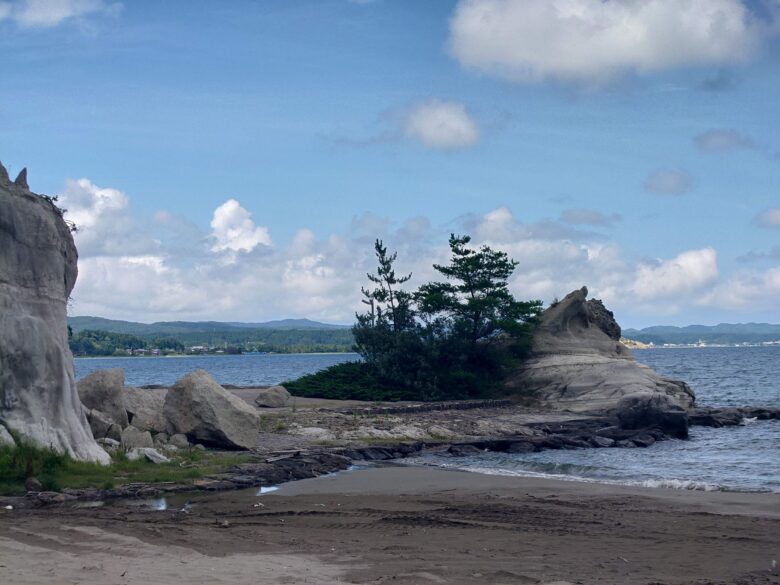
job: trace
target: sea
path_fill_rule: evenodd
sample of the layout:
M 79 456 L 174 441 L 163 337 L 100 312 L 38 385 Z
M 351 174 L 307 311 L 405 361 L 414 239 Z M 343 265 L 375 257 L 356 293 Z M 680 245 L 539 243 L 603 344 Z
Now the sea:
M 692 426 L 689 440 L 665 440 L 645 449 L 598 449 L 552 450 L 528 454 L 484 453 L 471 457 L 449 458 L 432 455 L 412 459 L 408 463 L 457 469 L 492 475 L 541 477 L 577 481 L 700 490 L 780 492 L 780 421 L 746 421 L 743 425 L 718 429 Z M 763 406 L 780 407 L 780 346 L 757 347 L 659 348 L 633 351 L 637 360 L 648 365 L 661 374 L 688 382 L 696 393 L 698 405 L 719 407 L 734 406 Z M 171 384 L 184 374 L 198 368 L 205 369 L 222 384 L 247 385 L 272 385 L 346 361 L 358 360 L 357 354 L 251 354 L 235 356 L 101 358 L 76 358 L 77 380 L 97 369 L 123 368 L 127 385 Z

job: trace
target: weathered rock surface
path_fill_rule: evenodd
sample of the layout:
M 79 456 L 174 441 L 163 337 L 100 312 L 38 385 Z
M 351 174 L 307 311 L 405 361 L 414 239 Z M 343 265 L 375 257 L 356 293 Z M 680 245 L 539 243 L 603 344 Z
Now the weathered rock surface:
M 78 382 L 78 392 L 82 403 L 85 407 L 105 413 L 111 420 L 124 428 L 129 424 L 123 401 L 124 383 L 124 371 L 120 369 L 105 369 L 92 372 Z
M 186 435 L 189 441 L 217 447 L 235 449 L 251 449 L 256 447 L 258 435 L 258 417 L 254 409 L 245 402 L 223 388 L 205 370 L 196 370 L 177 381 L 167 393 L 163 411 L 168 434 L 173 435 L 180 433 Z
M 12 436 L 4 426 L 0 425 L 0 447 L 15 447 L 15 442 Z
M 136 428 L 131 425 L 122 430 L 121 437 L 121 448 L 126 451 L 137 448 L 153 448 L 153 440 L 151 434 L 147 431 L 142 431 Z
M 599 300 L 586 300 L 588 290 L 584 287 L 569 294 L 561 301 L 544 312 L 535 334 L 532 354 L 521 371 L 508 379 L 507 388 L 522 395 L 533 394 L 541 404 L 557 409 L 578 412 L 594 412 L 614 409 L 623 396 L 639 393 L 668 395 L 684 408 L 690 408 L 694 401 L 694 394 L 687 384 L 660 376 L 648 367 L 635 361 L 630 352 L 619 343 L 620 329 L 613 316 Z
M 649 428 L 657 428 L 669 435 L 676 438 L 687 438 L 689 422 L 688 413 L 674 398 L 665 394 L 658 394 L 639 393 L 625 396 L 620 399 L 616 408 L 616 415 L 620 424 L 621 428 L 633 430 Z
M 87 417 L 94 438 L 99 439 L 107 437 L 110 429 L 115 424 L 109 416 L 99 410 L 93 409 L 88 412 Z
M 124 407 L 130 424 L 139 429 L 161 434 L 166 431 L 166 425 L 163 416 L 163 410 L 167 389 L 163 388 L 153 389 L 142 389 L 131 387 L 125 387 L 122 395 Z
M 67 344 L 66 303 L 77 278 L 77 252 L 68 226 L 52 202 L 29 191 L 24 171 L 16 182 L 11 182 L 4 167 L 0 166 L 0 426 L 16 433 L 25 440 L 40 446 L 50 446 L 77 459 L 109 463 L 109 456 L 94 440 L 80 402 L 74 377 L 73 359 Z
M 280 408 L 288 406 L 292 403 L 292 395 L 282 386 L 277 385 L 265 389 L 261 389 L 255 399 L 255 403 L 258 407 L 267 408 Z

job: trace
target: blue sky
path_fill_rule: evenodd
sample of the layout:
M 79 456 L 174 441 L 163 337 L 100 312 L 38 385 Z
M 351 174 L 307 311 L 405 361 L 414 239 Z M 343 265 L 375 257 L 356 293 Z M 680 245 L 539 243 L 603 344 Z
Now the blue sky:
M 302 316 L 340 322 L 351 321 L 364 271 L 371 268 L 370 243 L 377 235 L 399 250 L 399 264 L 415 272 L 415 284 L 432 277 L 430 263 L 444 259 L 447 233 L 469 231 L 477 240 L 509 251 L 520 263 L 511 287 L 519 295 L 548 301 L 584 284 L 612 307 L 623 326 L 780 320 L 780 253 L 780 5 L 774 0 L 451 0 L 185 1 L 0 0 L 0 158 L 12 173 L 27 165 L 33 191 L 60 195 L 80 229 L 81 275 L 70 312 L 146 321 L 166 319 L 265 319 Z

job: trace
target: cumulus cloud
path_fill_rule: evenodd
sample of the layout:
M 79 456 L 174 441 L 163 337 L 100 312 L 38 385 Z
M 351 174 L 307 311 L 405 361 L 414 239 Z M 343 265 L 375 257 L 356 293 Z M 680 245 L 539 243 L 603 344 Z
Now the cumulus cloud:
M 633 287 L 634 292 L 639 299 L 661 299 L 671 297 L 678 297 L 682 294 L 692 293 L 714 283 L 718 278 L 717 253 L 711 248 L 686 251 L 672 259 L 664 261 L 660 260 L 652 263 L 643 263 L 639 265 Z
M 692 179 L 687 171 L 680 169 L 661 169 L 653 172 L 648 176 L 644 183 L 644 189 L 649 192 L 660 195 L 681 195 L 691 190 L 692 186 Z
M 211 250 L 217 252 L 229 251 L 236 252 L 250 252 L 260 245 L 270 246 L 272 244 L 269 232 L 266 227 L 257 227 L 251 218 L 251 213 L 242 207 L 236 199 L 230 199 L 215 209 L 210 225 L 212 229 L 211 236 L 214 242 Z
M 79 19 L 91 15 L 100 14 L 109 15 L 116 14 L 121 8 L 121 4 L 117 2 L 107 2 L 103 0 L 15 0 L 13 1 L 0 3 L 0 20 L 11 19 L 19 26 L 31 28 L 49 28 L 57 26 L 68 21 Z
M 116 189 L 99 187 L 86 178 L 75 180 L 67 180 L 64 189 L 59 196 L 62 207 L 66 209 L 66 219 L 74 223 L 78 231 L 77 237 L 81 256 L 94 256 L 99 255 L 118 256 L 153 252 L 156 248 L 156 244 L 146 232 L 138 226 L 130 210 L 128 199 L 122 191 Z
M 583 208 L 570 208 L 563 211 L 560 218 L 563 222 L 574 225 L 582 225 L 601 226 L 608 227 L 621 220 L 622 218 L 620 214 L 614 213 L 607 215 L 594 210 Z
M 519 263 L 509 285 L 519 298 L 539 298 L 548 302 L 584 285 L 620 315 L 665 314 L 698 306 L 729 307 L 748 310 L 752 302 L 771 307 L 776 298 L 776 269 L 739 273 L 724 281 L 720 276 L 714 249 L 683 250 L 671 258 L 637 261 L 626 256 L 617 244 L 558 220 L 522 221 L 506 206 L 482 214 L 463 217 L 439 229 L 423 216 L 400 221 L 363 214 L 357 216 L 339 233 L 319 235 L 309 228 L 300 228 L 289 242 L 273 245 L 267 229 L 256 225 L 248 211 L 236 200 L 229 200 L 215 209 L 210 231 L 202 230 L 186 219 L 160 209 L 150 221 L 134 221 L 129 197 L 120 190 L 95 186 L 89 179 L 67 182 L 64 197 L 84 226 L 75 236 L 80 250 L 80 274 L 74 294 L 73 314 L 90 314 L 135 320 L 207 319 L 256 321 L 290 316 L 349 323 L 360 306 L 360 286 L 366 284 L 365 274 L 375 269 L 370 239 L 381 236 L 390 248 L 398 251 L 398 273 L 413 273 L 412 287 L 438 277 L 431 264 L 446 263 L 449 253 L 446 242 L 449 231 L 472 234 L 475 247 L 484 243 L 505 251 Z M 180 237 L 149 235 L 146 230 L 182 233 Z
M 602 82 L 623 73 L 656 71 L 696 66 L 719 66 L 743 62 L 751 56 L 771 30 L 770 25 L 756 17 L 741 0 L 459 0 L 450 22 L 449 51 L 462 65 L 517 82 L 533 82 L 550 79 L 572 82 Z
M 461 149 L 475 145 L 480 137 L 479 128 L 462 103 L 433 99 L 413 106 L 405 117 L 403 130 L 406 137 L 418 141 L 428 148 L 446 150 Z
M 771 229 L 780 229 L 780 207 L 776 207 L 774 208 L 769 208 L 756 215 L 754 219 L 754 224 L 760 227 Z
M 743 134 L 734 129 L 714 129 L 695 136 L 694 143 L 699 150 L 706 153 L 712 153 L 729 151 L 739 149 L 750 149 L 755 148 L 755 143 L 750 137 Z

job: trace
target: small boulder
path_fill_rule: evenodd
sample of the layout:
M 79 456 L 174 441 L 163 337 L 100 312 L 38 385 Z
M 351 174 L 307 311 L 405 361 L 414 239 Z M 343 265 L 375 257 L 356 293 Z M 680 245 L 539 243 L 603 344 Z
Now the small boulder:
M 167 389 L 163 388 L 145 389 L 130 387 L 125 387 L 123 393 L 123 402 L 130 424 L 139 429 L 149 431 L 153 433 L 161 433 L 166 431 L 165 422 L 163 416 L 163 410 Z
M 153 448 L 153 441 L 151 435 L 148 431 L 142 431 L 132 426 L 129 426 L 122 430 L 121 437 L 121 446 L 123 450 L 128 451 L 137 448 Z
M 156 464 L 169 463 L 170 459 L 166 457 L 153 448 L 134 448 L 127 452 L 127 456 L 128 460 L 133 461 L 141 459 L 145 459 L 150 462 Z
M 687 411 L 672 397 L 664 394 L 656 393 L 637 393 L 625 396 L 620 399 L 615 410 L 620 426 L 624 429 L 635 430 L 649 428 L 656 428 L 675 438 L 687 438 L 689 422 Z
M 289 406 L 292 402 L 292 395 L 282 386 L 278 385 L 260 390 L 255 399 L 255 403 L 258 407 L 265 408 L 279 408 Z
M 94 438 L 98 439 L 106 437 L 111 426 L 114 424 L 111 418 L 106 414 L 96 409 L 92 409 L 87 413 L 87 418 Z
M 167 444 L 169 440 L 169 436 L 165 433 L 158 433 L 153 436 L 153 440 L 155 448 L 161 448 Z
M 599 448 L 609 448 L 615 446 L 615 441 L 610 438 L 596 435 L 591 437 L 590 437 L 589 441 L 592 446 Z
M 87 408 L 97 410 L 104 413 L 123 428 L 129 424 L 123 401 L 124 379 L 124 373 L 122 369 L 109 369 L 107 370 L 98 370 L 90 374 L 78 382 L 78 391 L 81 401 Z
M 167 393 L 163 411 L 168 433 L 172 435 L 178 433 L 185 434 L 189 440 L 211 446 L 230 449 L 251 449 L 257 447 L 258 427 L 259 419 L 255 410 L 242 400 L 224 389 L 205 370 L 196 370 L 177 381 Z
M 122 428 L 118 424 L 114 423 L 109 428 L 106 434 L 106 438 L 108 438 L 118 441 L 116 442 L 121 442 L 121 438 Z
M 191 445 L 185 434 L 178 433 L 169 437 L 167 443 L 170 445 L 180 449 L 188 449 Z

